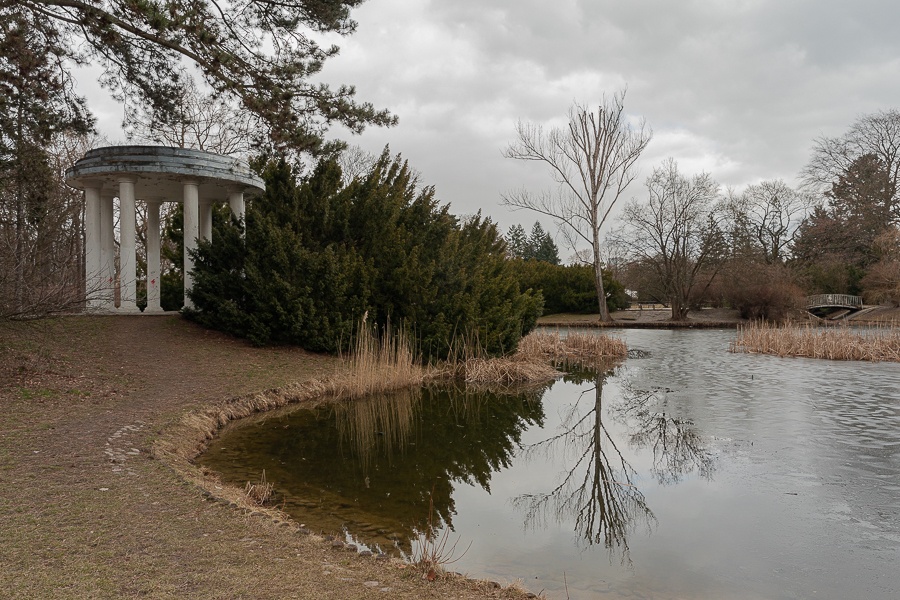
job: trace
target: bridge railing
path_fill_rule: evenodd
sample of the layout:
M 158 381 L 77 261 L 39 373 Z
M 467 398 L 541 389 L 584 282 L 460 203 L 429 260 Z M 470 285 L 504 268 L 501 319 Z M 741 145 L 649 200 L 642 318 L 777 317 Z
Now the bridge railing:
M 823 307 L 863 308 L 862 298 L 859 296 L 844 294 L 820 294 L 807 297 L 807 309 Z

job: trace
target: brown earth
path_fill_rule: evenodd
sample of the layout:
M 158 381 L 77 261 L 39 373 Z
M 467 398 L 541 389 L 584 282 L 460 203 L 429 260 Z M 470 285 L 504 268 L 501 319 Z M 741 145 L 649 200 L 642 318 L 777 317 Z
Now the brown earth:
M 671 322 L 671 310 L 658 308 L 640 309 L 631 309 L 611 312 L 613 322 L 605 324 L 599 321 L 599 315 L 565 314 L 548 315 L 539 319 L 538 325 L 553 327 L 559 326 L 564 327 L 578 326 L 583 327 L 666 328 L 721 328 L 736 327 L 749 321 L 740 317 L 738 310 L 711 308 L 688 312 L 688 320 L 680 322 Z M 844 323 L 863 325 L 900 323 L 900 308 L 889 306 L 867 306 L 861 311 L 848 315 L 846 319 L 831 321 L 816 319 L 804 311 L 796 311 L 790 317 L 794 322 Z
M 198 327 L 176 316 L 69 317 L 30 323 L 0 324 L 0 594 L 5 598 L 439 598 L 525 597 L 522 591 L 448 575 L 428 582 L 416 568 L 396 561 L 364 557 L 302 530 L 294 523 L 255 511 L 251 512 L 215 499 L 228 494 L 212 488 L 213 496 L 163 460 L 154 459 L 154 446 L 178 427 L 187 413 L 197 412 L 239 395 L 338 374 L 342 367 L 337 360 L 289 348 L 261 349 Z
M 565 326 L 647 328 L 680 328 L 703 327 L 711 328 L 728 327 L 734 327 L 747 321 L 741 318 L 737 310 L 729 309 L 706 309 L 688 312 L 687 321 L 675 322 L 671 321 L 671 310 L 657 306 L 651 308 L 622 310 L 611 313 L 613 322 L 605 324 L 599 321 L 599 314 L 588 315 L 568 314 L 547 315 L 539 319 L 538 324 L 544 326 Z

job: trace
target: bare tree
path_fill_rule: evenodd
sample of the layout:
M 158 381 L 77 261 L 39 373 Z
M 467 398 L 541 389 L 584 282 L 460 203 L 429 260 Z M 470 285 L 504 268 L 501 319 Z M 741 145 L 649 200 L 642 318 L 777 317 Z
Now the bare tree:
M 813 198 L 810 194 L 796 191 L 788 186 L 781 180 L 772 180 L 749 186 L 740 196 L 730 195 L 727 205 L 733 228 L 742 230 L 751 241 L 766 264 L 777 264 L 783 262 L 797 230 L 814 204 Z
M 586 106 L 575 103 L 569 111 L 567 125 L 545 131 L 542 126 L 523 122 L 517 124 L 517 141 L 509 145 L 505 152 L 506 157 L 521 160 L 544 162 L 549 168 L 558 188 L 554 191 L 534 194 L 526 190 L 503 195 L 502 201 L 506 206 L 528 209 L 553 218 L 574 250 L 579 239 L 590 246 L 600 318 L 604 321 L 610 320 L 602 276 L 602 229 L 613 207 L 636 175 L 634 165 L 651 139 L 652 132 L 643 119 L 634 126 L 624 113 L 625 90 L 610 97 L 604 96 L 594 113 Z
M 613 405 L 613 415 L 629 428 L 631 446 L 638 448 L 645 448 L 652 451 L 652 464 L 651 471 L 661 485 L 678 484 L 685 475 L 695 472 L 709 482 L 715 470 L 714 455 L 706 446 L 703 438 L 691 420 L 674 416 L 670 410 L 666 410 L 669 389 L 657 387 L 649 389 L 642 389 L 636 386 L 634 381 L 626 379 L 623 383 L 621 401 Z
M 823 136 L 816 140 L 810 160 L 801 173 L 806 188 L 820 193 L 830 190 L 832 184 L 850 170 L 855 161 L 867 154 L 874 154 L 883 164 L 888 173 L 892 194 L 892 210 L 895 221 L 900 219 L 900 147 L 900 110 L 890 109 L 859 117 L 843 136 L 832 138 Z
M 203 92 L 189 76 L 184 76 L 185 85 L 178 96 L 174 113 L 154 110 L 152 106 L 144 104 L 127 107 L 123 124 L 128 140 L 143 143 L 159 144 L 205 151 L 226 155 L 246 156 L 250 151 L 258 128 L 253 116 L 243 111 L 231 100 L 219 95 Z
M 671 305 L 672 320 L 685 320 L 690 307 L 690 302 L 700 284 L 708 286 L 724 253 L 724 237 L 719 227 L 720 215 L 716 208 L 719 186 L 706 172 L 689 178 L 679 173 L 676 161 L 670 157 L 647 178 L 648 201 L 641 203 L 634 199 L 626 206 L 622 218 L 625 227 L 618 234 L 618 241 L 630 257 L 652 273 L 653 279 L 659 287 L 658 294 Z
M 337 160 L 342 172 L 342 182 L 347 185 L 358 177 L 363 177 L 369 173 L 378 160 L 378 156 L 372 154 L 364 150 L 357 145 L 353 145 L 346 148 L 337 156 Z
M 0 176 L 0 320 L 40 317 L 83 308 L 85 293 L 97 291 L 85 289 L 83 240 L 82 236 L 83 204 L 81 193 L 66 186 L 64 171 L 90 145 L 89 137 L 61 133 L 53 137 L 46 148 L 41 149 L 38 156 L 30 158 L 31 174 L 38 182 L 27 182 L 27 186 L 17 186 L 4 171 Z
M 549 492 L 520 495 L 512 499 L 512 506 L 524 512 L 526 527 L 534 529 L 552 520 L 574 519 L 576 533 L 589 545 L 604 544 L 611 556 L 620 552 L 622 563 L 630 563 L 628 535 L 635 527 L 638 520 L 644 521 L 649 528 L 656 520 L 637 484 L 637 471 L 626 459 L 616 440 L 603 422 L 603 386 L 609 373 L 601 370 L 596 373 L 596 386 L 584 391 L 565 417 L 561 430 L 558 434 L 533 444 L 522 446 L 525 457 L 542 452 L 553 453 L 561 450 L 573 458 L 572 467 L 563 474 L 562 481 Z M 584 397 L 591 399 L 585 410 L 580 406 Z

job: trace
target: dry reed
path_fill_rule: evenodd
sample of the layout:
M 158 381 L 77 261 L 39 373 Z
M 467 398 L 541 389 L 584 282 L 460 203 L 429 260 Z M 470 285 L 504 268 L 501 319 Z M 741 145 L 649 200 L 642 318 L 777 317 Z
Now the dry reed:
M 818 328 L 811 326 L 791 326 L 781 327 L 766 323 L 755 323 L 739 329 L 737 337 L 731 342 L 730 351 L 735 352 L 770 354 L 782 357 L 804 357 L 836 360 L 881 361 L 900 362 L 900 330 L 892 324 L 888 326 L 853 329 L 846 326 L 835 328 Z
M 357 398 L 371 394 L 385 392 L 421 384 L 428 374 L 428 370 L 417 362 L 408 337 L 402 329 L 392 333 L 389 325 L 381 336 L 368 324 L 364 315 L 348 364 L 348 373 L 341 378 L 341 389 L 337 390 L 339 395 Z
M 459 539 L 450 544 L 450 527 L 444 527 L 443 531 L 440 536 L 435 537 L 435 524 L 433 499 L 434 489 L 429 498 L 429 509 L 427 529 L 424 533 L 419 533 L 415 541 L 411 563 L 421 569 L 423 578 L 432 581 L 440 575 L 445 574 L 447 566 L 460 560 L 467 552 L 471 546 L 471 542 L 459 556 L 455 556 Z
M 418 386 L 411 386 L 389 395 L 380 394 L 353 402 L 335 404 L 337 427 L 342 444 L 347 442 L 366 469 L 372 463 L 373 455 L 379 447 L 387 451 L 392 448 L 406 448 L 413 426 L 422 394 L 422 388 Z
M 265 472 L 263 469 L 261 476 L 261 480 L 257 483 L 247 482 L 244 491 L 248 501 L 259 506 L 265 506 L 270 500 L 273 494 L 274 489 L 274 485 L 266 480 Z
M 528 359 L 567 364 L 590 364 L 612 358 L 624 358 L 627 354 L 627 345 L 619 338 L 593 333 L 570 332 L 566 337 L 562 337 L 558 331 L 553 333 L 539 332 L 533 332 L 521 340 L 516 356 Z
M 517 352 L 510 357 L 492 358 L 469 358 L 450 365 L 453 375 L 470 383 L 500 383 L 506 385 L 521 382 L 542 382 L 557 378 L 560 374 L 553 365 L 558 364 L 584 365 L 589 366 L 614 358 L 627 356 L 627 348 L 623 340 L 605 335 L 574 333 L 562 338 L 559 333 L 532 332 L 520 341 Z

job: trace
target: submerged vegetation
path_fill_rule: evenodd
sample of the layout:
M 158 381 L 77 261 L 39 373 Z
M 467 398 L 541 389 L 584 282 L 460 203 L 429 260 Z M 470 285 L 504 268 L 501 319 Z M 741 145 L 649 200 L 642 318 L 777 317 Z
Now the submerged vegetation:
M 900 362 L 900 329 L 893 323 L 887 326 L 853 329 L 848 327 L 830 328 L 817 328 L 810 326 L 787 326 L 781 327 L 766 323 L 756 323 L 740 329 L 736 338 L 731 344 L 730 351 L 737 352 L 771 354 L 783 357 L 791 356 L 840 360 L 887 361 Z

